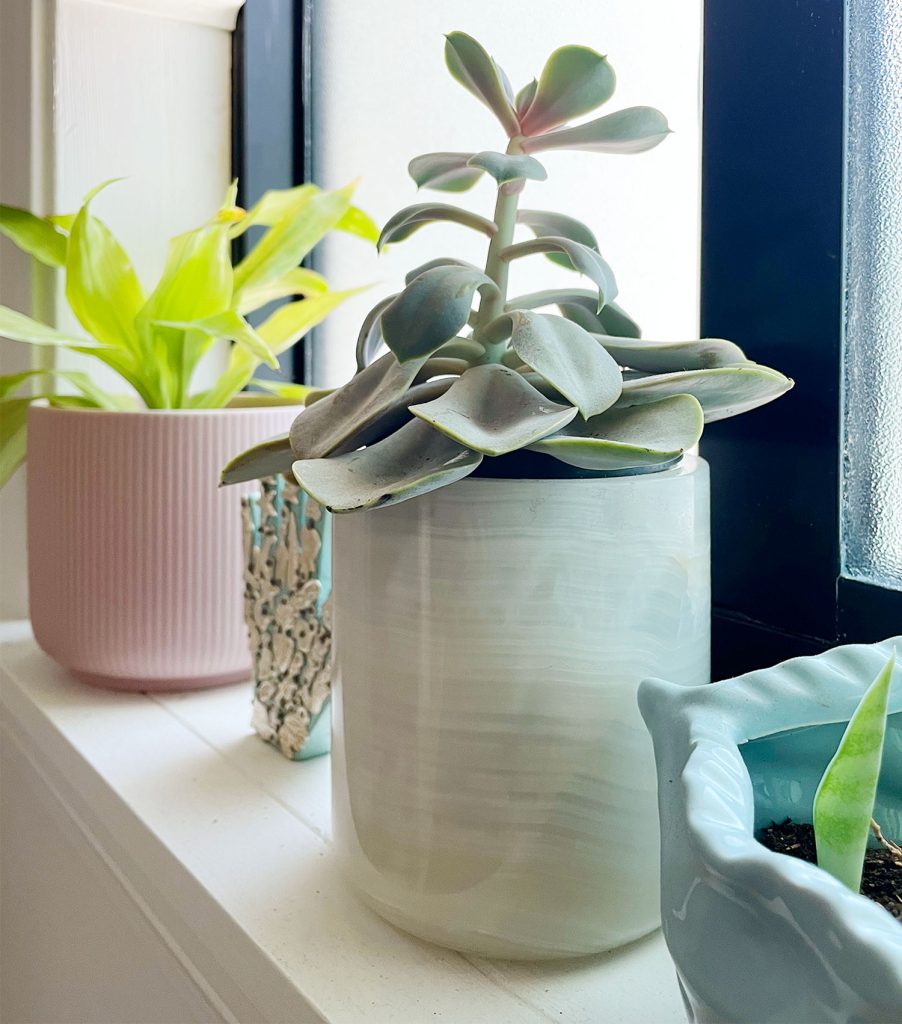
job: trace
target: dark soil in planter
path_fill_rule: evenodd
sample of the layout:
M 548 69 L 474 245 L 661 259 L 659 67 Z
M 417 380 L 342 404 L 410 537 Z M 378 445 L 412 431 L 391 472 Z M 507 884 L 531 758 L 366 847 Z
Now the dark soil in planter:
M 869 847 L 866 853 L 862 881 L 861 892 L 885 908 L 902 923 L 902 858 L 886 849 Z M 813 825 L 793 822 L 790 818 L 782 823 L 774 823 L 769 827 L 761 830 L 757 838 L 768 849 L 816 864 L 816 851 Z

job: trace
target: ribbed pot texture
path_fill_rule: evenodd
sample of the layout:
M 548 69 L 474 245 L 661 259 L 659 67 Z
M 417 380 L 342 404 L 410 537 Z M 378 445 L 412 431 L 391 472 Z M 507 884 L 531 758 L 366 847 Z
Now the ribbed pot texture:
M 709 681 L 709 525 L 707 464 L 689 457 L 679 468 L 648 476 L 570 480 L 468 479 L 394 507 L 333 518 L 333 833 L 335 845 L 352 882 L 368 903 L 392 922 L 428 940 L 480 955 L 528 959 L 567 957 L 607 950 L 649 932 L 659 924 L 659 863 L 654 756 L 635 701 L 641 678 L 664 674 L 687 685 Z
M 240 496 L 253 488 L 217 488 L 220 469 L 231 456 L 262 439 L 286 432 L 298 409 L 291 407 L 123 412 L 64 410 L 35 406 L 29 414 L 27 463 L 29 598 L 34 637 L 48 654 L 87 683 L 119 689 L 138 690 L 193 689 L 251 678 L 251 666 L 242 611 L 243 567 Z

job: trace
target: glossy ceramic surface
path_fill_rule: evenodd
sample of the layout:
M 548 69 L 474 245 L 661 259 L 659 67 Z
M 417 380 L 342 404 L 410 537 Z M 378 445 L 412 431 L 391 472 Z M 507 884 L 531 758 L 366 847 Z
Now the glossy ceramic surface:
M 399 926 L 440 944 L 489 956 L 538 959 L 586 954 L 617 946 L 654 929 L 659 922 L 657 817 L 652 747 L 635 705 L 638 682 L 644 675 L 666 672 L 686 684 L 704 683 L 709 675 L 708 475 L 706 463 L 689 458 L 682 467 L 655 475 L 587 480 L 467 480 L 393 507 L 334 518 L 333 828 L 335 845 L 355 886 L 373 907 Z
M 31 618 L 36 640 L 47 653 L 86 682 L 105 687 L 136 690 L 185 689 L 216 685 L 251 678 L 251 663 L 242 611 L 243 571 L 240 495 L 253 489 L 251 485 L 219 489 L 219 474 L 227 459 L 262 439 L 286 432 L 298 409 L 274 406 L 233 409 L 118 412 L 32 407 L 29 414 L 27 471 L 29 592 Z
M 883 908 L 855 893 L 813 865 L 769 851 L 753 838 L 756 828 L 788 817 L 809 822 L 816 786 L 861 695 L 885 663 L 893 645 L 902 653 L 902 636 L 879 645 L 841 647 L 814 658 L 801 658 L 694 691 L 659 679 L 642 682 L 639 704 L 654 740 L 657 761 L 662 842 L 662 914 L 664 931 L 684 993 L 691 1020 L 706 1024 L 887 1024 L 902 1021 L 902 926 Z M 890 702 L 890 717 L 875 815 L 889 837 L 902 837 L 902 668 L 897 666 Z

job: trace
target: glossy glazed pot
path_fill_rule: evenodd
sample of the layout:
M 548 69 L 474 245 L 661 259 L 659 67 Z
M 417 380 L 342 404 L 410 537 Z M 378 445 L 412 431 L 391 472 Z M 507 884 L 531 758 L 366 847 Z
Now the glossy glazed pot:
M 116 412 L 32 407 L 29 415 L 27 460 L 29 603 L 35 638 L 47 653 L 85 682 L 116 689 L 157 690 L 200 688 L 251 678 L 251 663 L 242 608 L 243 570 L 240 496 L 252 487 L 218 489 L 219 472 L 230 457 L 264 438 L 285 432 L 298 412 L 295 406 L 266 406 L 229 409 Z
M 873 646 L 847 646 L 691 691 L 657 679 L 642 682 L 639 704 L 654 740 L 658 774 L 662 853 L 662 913 L 664 934 L 677 969 L 690 1020 L 705 1024 L 883 1024 L 902 1020 L 902 926 L 884 908 L 853 892 L 816 866 L 766 849 L 753 838 L 757 829 L 787 818 L 810 823 L 816 787 L 863 692 L 886 662 L 893 641 Z M 888 837 L 902 837 L 902 670 L 897 666 L 875 815 Z M 902 652 L 902 637 L 894 645 Z
M 335 846 L 354 885 L 372 907 L 400 927 L 445 946 L 483 955 L 533 959 L 576 956 L 616 947 L 654 929 L 659 922 L 657 822 L 653 755 L 635 704 L 638 681 L 650 673 L 668 671 L 687 684 L 707 682 L 709 671 L 708 466 L 691 457 L 682 466 L 658 474 L 600 479 L 526 480 L 471 478 L 390 508 L 334 517 L 333 828 Z

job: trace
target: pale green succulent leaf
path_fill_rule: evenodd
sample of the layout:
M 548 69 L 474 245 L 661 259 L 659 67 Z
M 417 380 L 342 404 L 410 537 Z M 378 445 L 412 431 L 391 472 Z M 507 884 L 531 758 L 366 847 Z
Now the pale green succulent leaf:
M 865 693 L 848 724 L 835 754 L 824 773 L 815 795 L 813 816 L 818 866 L 829 872 L 856 893 L 860 888 L 863 864 L 882 760 L 889 694 L 895 666 L 894 653 Z
M 366 314 L 362 323 L 355 348 L 357 371 L 362 370 L 374 360 L 379 350 L 385 344 L 382 332 L 381 317 L 386 308 L 399 296 L 397 292 L 382 299 Z
M 544 436 L 558 430 L 577 415 L 577 408 L 553 403 L 514 371 L 498 364 L 489 364 L 471 368 L 455 381 L 442 396 L 430 402 L 410 406 L 410 412 L 444 434 L 468 448 L 495 457 L 525 447 Z
M 548 236 L 565 237 L 597 251 L 599 247 L 596 237 L 590 228 L 575 218 L 557 212 L 540 210 L 522 209 L 517 212 L 517 220 L 532 230 L 537 237 Z M 550 252 L 545 254 L 549 260 L 568 269 L 574 269 L 571 261 L 567 255 L 557 252 Z
M 392 352 L 388 352 L 355 375 L 343 386 L 310 406 L 295 421 L 290 430 L 291 441 L 296 457 L 303 459 L 318 459 L 331 454 L 395 406 L 411 385 L 426 358 L 400 364 Z
M 452 76 L 490 109 L 498 119 L 510 138 L 520 133 L 520 128 L 503 76 L 498 66 L 481 45 L 466 33 L 455 31 L 446 35 L 445 56 L 446 64 Z
M 604 56 L 587 47 L 569 44 L 552 52 L 541 73 L 535 94 L 528 108 L 520 118 L 521 132 L 526 135 L 535 135 L 547 131 L 595 109 L 610 99 L 617 83 L 613 69 Z
M 255 286 L 248 287 L 243 290 L 238 305 L 238 312 L 245 314 L 277 300 L 288 297 L 321 295 L 328 291 L 328 283 L 322 275 L 305 267 L 295 267 L 280 277 Z
M 653 148 L 665 139 L 670 132 L 665 116 L 658 110 L 645 106 L 634 106 L 574 127 L 562 129 L 525 139 L 522 148 L 529 153 L 551 150 L 572 149 L 594 152 L 621 154 L 637 154 Z
M 330 512 L 339 513 L 390 506 L 455 482 L 472 473 L 482 461 L 482 455 L 469 450 L 414 419 L 383 440 L 364 449 L 327 459 L 301 460 L 294 463 L 293 472 L 300 486 Z
M 561 314 L 591 332 L 616 337 L 641 338 L 641 329 L 634 319 L 616 303 L 609 303 L 600 311 L 596 311 L 596 294 L 584 289 L 581 295 L 575 289 L 571 294 L 557 303 Z
M 429 270 L 444 266 L 453 266 L 466 268 L 473 271 L 480 272 L 479 268 L 469 262 L 451 257 L 438 257 L 423 264 L 413 269 L 405 275 L 405 284 L 408 285 L 417 277 Z
M 12 241 L 15 245 L 47 266 L 54 267 L 64 266 L 66 261 L 67 243 L 66 235 L 60 231 L 47 219 L 39 217 L 26 210 L 6 205 L 0 203 L 0 232 Z
M 468 162 L 470 167 L 478 168 L 488 173 L 499 185 L 511 181 L 525 179 L 543 181 L 547 179 L 547 171 L 539 161 L 534 158 L 524 155 L 513 155 L 489 151 L 483 151 L 472 156 Z
M 96 346 L 96 341 L 57 330 L 8 307 L 0 306 L 0 337 L 15 341 L 41 346 L 80 346 L 84 348 L 92 348 Z
M 464 360 L 472 365 L 479 363 L 485 357 L 485 349 L 483 345 L 471 338 L 456 337 L 445 344 L 435 352 L 435 356 L 441 358 L 452 358 Z
M 515 108 L 518 119 L 521 123 L 535 96 L 538 86 L 538 80 L 534 78 L 518 91 L 515 98 Z
M 480 271 L 458 266 L 444 266 L 428 270 L 412 281 L 387 307 L 381 314 L 381 328 L 385 343 L 401 362 L 427 357 L 444 344 L 456 336 L 467 323 L 476 290 L 497 291 L 497 287 L 491 279 Z
M 291 475 L 291 467 L 296 458 L 291 448 L 289 438 L 287 434 L 260 443 L 248 449 L 228 462 L 221 472 L 220 486 L 246 482 L 281 473 Z
M 687 341 L 665 341 L 639 340 L 593 333 L 594 337 L 622 367 L 653 373 L 663 373 L 748 364 L 748 360 L 742 350 L 732 342 L 722 339 L 710 338 Z
M 613 299 L 618 292 L 613 272 L 607 263 L 595 249 L 562 236 L 543 236 L 532 240 L 515 244 L 501 250 L 501 258 L 508 261 L 537 253 L 561 253 L 567 257 L 575 270 L 589 277 L 598 287 L 597 310 L 601 310 L 605 304 Z
M 742 365 L 650 375 L 624 381 L 623 390 L 618 405 L 624 407 L 641 404 L 677 394 L 692 394 L 701 403 L 707 424 L 751 410 L 774 400 L 792 388 L 794 382 L 775 369 L 755 364 Z
M 135 320 L 145 303 L 144 294 L 129 257 L 104 223 L 90 213 L 89 204 L 94 191 L 76 215 L 69 237 L 66 266 L 66 295 L 69 305 L 82 325 L 94 339 L 107 346 L 124 348 L 134 353 L 141 351 Z
M 383 228 L 376 247 L 381 251 L 385 245 L 404 240 L 425 225 L 440 222 L 453 222 L 469 227 L 490 237 L 496 233 L 497 227 L 493 221 L 456 206 L 438 203 L 425 203 L 409 206 L 399 211 L 390 218 Z
M 557 316 L 518 310 L 503 314 L 490 324 L 481 335 L 481 339 L 491 343 L 509 337 L 511 348 L 524 364 L 539 374 L 572 404 L 576 406 L 583 417 L 597 416 L 612 405 L 621 396 L 622 376 L 617 363 L 592 336 L 570 321 Z
M 343 188 L 329 192 L 315 192 L 288 215 L 274 224 L 234 269 L 234 283 L 236 300 L 240 301 L 243 290 L 280 278 L 299 264 L 325 235 L 335 227 L 350 207 L 356 181 Z
M 530 449 L 550 455 L 568 464 L 587 470 L 607 472 L 627 471 L 642 468 L 663 468 L 674 463 L 684 452 L 698 442 L 704 426 L 703 411 L 698 401 L 690 395 L 677 395 L 644 405 L 622 409 L 611 409 L 587 420 L 579 417 L 559 431 L 533 444 Z
M 434 152 L 417 156 L 409 162 L 408 171 L 418 188 L 427 188 L 438 191 L 455 193 L 469 190 L 482 176 L 483 172 L 480 168 L 468 166 L 468 162 L 474 154 L 465 152 Z

